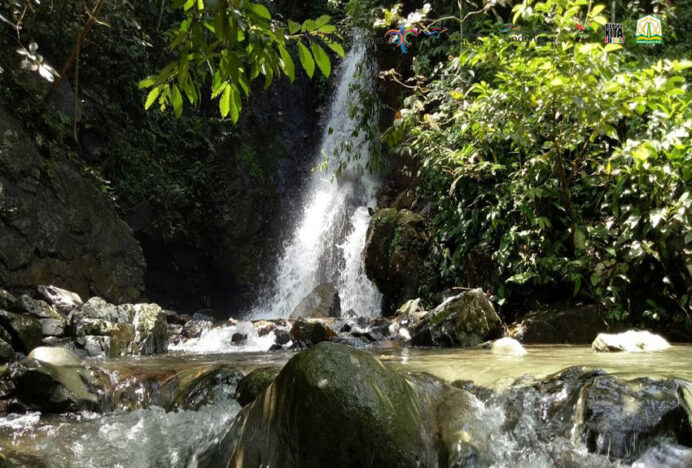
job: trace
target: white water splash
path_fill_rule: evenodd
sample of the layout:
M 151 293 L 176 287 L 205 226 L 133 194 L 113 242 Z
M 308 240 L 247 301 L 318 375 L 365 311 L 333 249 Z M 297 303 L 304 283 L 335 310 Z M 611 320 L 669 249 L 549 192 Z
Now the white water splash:
M 301 216 L 278 264 L 274 288 L 249 315 L 252 319 L 288 317 L 301 300 L 319 284 L 329 282 L 339 289 L 343 312 L 353 308 L 358 316 L 380 315 L 381 295 L 367 278 L 362 268 L 362 255 L 369 218 L 368 207 L 374 207 L 377 182 L 364 168 L 370 154 L 370 143 L 363 132 L 357 132 L 357 120 L 350 114 L 349 105 L 357 98 L 352 89 L 352 84 L 357 84 L 360 88 L 375 92 L 374 69 L 361 40 L 355 40 L 352 48 L 343 60 L 338 87 L 331 104 L 329 118 L 322 138 L 321 151 L 316 156 L 316 165 L 322 161 L 322 154 L 326 154 L 329 167 L 327 171 L 314 172 L 310 180 Z M 333 181 L 332 173 L 339 163 L 337 152 L 344 148 L 355 161 Z
M 234 325 L 218 327 L 203 331 L 199 338 L 194 338 L 188 339 L 176 344 L 170 344 L 168 349 L 172 351 L 180 351 L 197 354 L 232 353 L 261 352 L 267 351 L 274 343 L 276 334 L 272 331 L 261 336 L 250 321 L 241 321 Z M 233 343 L 232 338 L 235 333 L 240 333 L 247 336 L 246 340 L 239 343 Z M 285 327 L 276 327 L 287 330 Z

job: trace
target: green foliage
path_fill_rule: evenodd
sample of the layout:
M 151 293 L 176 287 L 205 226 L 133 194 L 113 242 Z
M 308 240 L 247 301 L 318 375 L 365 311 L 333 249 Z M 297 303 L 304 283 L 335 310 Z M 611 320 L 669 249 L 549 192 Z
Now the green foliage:
M 343 48 L 339 45 L 335 26 L 330 23 L 330 16 L 324 14 L 315 20 L 309 19 L 300 24 L 289 20 L 288 28 L 273 20 L 265 5 L 239 0 L 220 0 L 216 2 L 200 0 L 174 0 L 172 6 L 182 12 L 183 20 L 168 31 L 170 42 L 169 49 L 178 57 L 161 69 L 159 73 L 142 80 L 140 87 L 150 89 L 144 106 L 148 109 L 157 102 L 162 111 L 171 107 L 177 116 L 182 115 L 184 97 L 195 107 L 203 102 L 202 88 L 210 82 L 211 98 L 219 100 L 219 110 L 222 117 L 230 116 L 234 123 L 238 120 L 242 107 L 241 91 L 247 97 L 251 92 L 251 82 L 262 74 L 266 90 L 275 78 L 285 74 L 292 83 L 295 77 L 295 64 L 286 47 L 296 42 L 301 65 L 309 77 L 313 76 L 316 66 L 326 78 L 332 73 L 330 59 L 318 42 L 323 42 L 339 56 L 343 56 Z
M 434 201 L 433 220 L 440 252 L 440 270 L 449 283 L 459 276 L 470 250 L 488 246 L 504 284 L 495 293 L 503 299 L 518 295 L 530 285 L 532 290 L 549 287 L 601 301 L 611 312 L 611 318 L 641 320 L 665 318 L 688 326 L 692 285 L 686 265 L 692 246 L 692 137 L 692 95 L 686 86 L 685 73 L 692 65 L 688 60 L 656 59 L 612 45 L 576 41 L 573 24 L 587 15 L 587 1 L 548 0 L 544 2 L 528 1 L 515 7 L 515 20 L 551 26 L 553 33 L 533 41 L 515 42 L 497 35 L 484 38 L 450 61 L 428 88 L 407 98 L 403 126 L 390 128 L 382 137 L 399 152 L 412 152 L 420 158 L 420 196 Z M 606 20 L 599 4 L 588 13 L 598 35 Z

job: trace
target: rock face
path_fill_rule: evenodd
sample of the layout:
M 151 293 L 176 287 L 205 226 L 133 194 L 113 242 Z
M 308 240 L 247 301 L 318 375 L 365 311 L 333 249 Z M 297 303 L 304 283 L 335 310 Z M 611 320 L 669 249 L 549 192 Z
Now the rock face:
M 330 283 L 325 283 L 319 285 L 299 303 L 290 316 L 290 318 L 322 318 L 335 317 L 337 318 L 341 316 L 341 310 L 339 294 L 335 287 Z
M 651 333 L 647 331 L 639 331 L 632 330 L 618 334 L 612 334 L 600 333 L 592 343 L 592 350 L 600 352 L 616 351 L 635 352 L 661 351 L 669 348 L 670 344 L 662 337 Z
M 388 208 L 377 211 L 371 220 L 368 230 L 364 254 L 365 271 L 369 279 L 373 280 L 380 291 L 395 308 L 407 300 L 417 297 L 420 284 L 424 281 L 423 265 L 427 258 L 430 246 L 426 233 L 425 222 L 423 217 L 408 210 L 397 210 Z
M 449 298 L 411 327 L 411 344 L 418 346 L 440 346 L 444 347 L 463 346 L 474 346 L 486 340 L 500 337 L 502 333 L 502 322 L 490 302 L 479 288 Z
M 9 343 L 2 339 L 0 339 L 0 365 L 13 361 L 15 359 L 15 355 L 14 351 L 12 347 Z
M 563 307 L 532 311 L 528 313 L 520 323 L 514 325 L 510 332 L 513 337 L 526 344 L 590 344 L 599 333 L 608 329 L 603 310 L 596 305 L 581 306 Z
M 672 380 L 654 380 L 646 378 L 625 381 L 612 376 L 598 376 L 581 390 L 581 405 L 577 407 L 575 419 L 579 422 L 576 432 L 581 441 L 585 443 L 589 451 L 607 454 L 611 457 L 631 461 L 639 455 L 646 442 L 656 437 L 667 436 L 680 443 L 688 446 L 692 445 L 692 427 L 686 410 L 680 384 Z
M 329 466 L 387 466 L 406 467 L 433 466 L 436 458 L 430 424 L 432 417 L 415 385 L 400 374 L 385 367 L 370 354 L 334 343 L 322 343 L 293 357 L 266 390 L 251 405 L 237 445 L 228 467 L 282 466 L 307 468 Z
M 74 309 L 82 306 L 83 302 L 80 296 L 73 292 L 50 285 L 39 285 L 38 290 L 39 294 L 61 314 L 66 315 L 70 313 Z
M 128 227 L 118 216 L 112 203 L 95 184 L 67 159 L 56 155 L 50 161 L 44 158 L 21 125 L 0 108 L 0 127 L 8 135 L 0 152 L 0 283 L 11 289 L 32 289 L 40 284 L 55 283 L 66 286 L 84 296 L 92 292 L 115 302 L 122 302 L 137 299 L 142 293 L 145 264 L 141 250 Z

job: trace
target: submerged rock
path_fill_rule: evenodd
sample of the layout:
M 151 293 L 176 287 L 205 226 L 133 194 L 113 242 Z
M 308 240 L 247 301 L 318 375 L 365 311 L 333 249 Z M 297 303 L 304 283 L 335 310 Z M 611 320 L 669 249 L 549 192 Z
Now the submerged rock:
M 290 360 L 272 383 L 250 406 L 237 444 L 228 466 L 241 467 L 275 466 L 308 468 L 330 466 L 388 466 L 407 467 L 434 466 L 436 459 L 431 424 L 433 417 L 416 385 L 402 375 L 385 367 L 370 354 L 334 343 L 320 343 Z
M 461 346 L 475 346 L 486 340 L 500 337 L 502 332 L 502 321 L 495 311 L 492 305 L 479 288 L 449 298 L 411 327 L 411 343 L 416 346 L 440 346 L 444 347 Z
M 341 316 L 340 298 L 337 290 L 332 283 L 323 283 L 314 288 L 296 307 L 291 314 L 289 318 L 327 318 L 332 317 L 337 318 Z
M 527 354 L 527 352 L 521 344 L 516 340 L 512 338 L 505 337 L 499 339 L 492 342 L 490 349 L 493 354 L 508 356 L 513 356 L 518 357 L 523 356 Z
M 36 358 L 26 359 L 13 365 L 12 371 L 12 378 L 15 383 L 14 395 L 17 400 L 31 409 L 47 412 L 56 412 L 90 410 L 99 409 L 99 400 L 96 392 L 97 382 L 82 365 L 81 361 L 74 353 L 64 348 L 37 348 L 33 354 Z
M 236 392 L 236 399 L 240 404 L 244 406 L 254 401 L 273 381 L 281 370 L 281 367 L 272 366 L 258 368 L 252 371 L 241 380 L 238 384 Z
M 657 380 L 643 378 L 627 381 L 611 376 L 599 376 L 582 388 L 580 404 L 576 409 L 576 436 L 590 451 L 631 462 L 644 450 L 653 439 L 667 437 L 680 444 L 692 446 L 692 428 L 690 421 L 691 415 L 687 413 L 680 384 L 673 380 Z
M 0 328 L 3 328 L 10 337 L 13 348 L 18 351 L 28 354 L 31 350 L 40 345 L 43 336 L 41 323 L 35 318 L 0 310 Z
M 639 331 L 631 330 L 626 332 L 617 334 L 612 334 L 600 333 L 592 343 L 592 350 L 599 352 L 616 351 L 635 352 L 660 351 L 667 349 L 671 346 L 664 338 L 659 335 L 653 334 L 647 331 Z

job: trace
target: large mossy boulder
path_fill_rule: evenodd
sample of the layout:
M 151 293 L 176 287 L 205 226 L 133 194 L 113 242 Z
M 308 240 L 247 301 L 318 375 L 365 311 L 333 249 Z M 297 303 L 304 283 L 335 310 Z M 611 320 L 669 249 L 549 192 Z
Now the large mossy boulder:
M 366 274 L 394 307 L 418 296 L 419 286 L 426 281 L 424 269 L 424 264 L 429 255 L 430 246 L 424 218 L 420 215 L 407 210 L 397 210 L 388 208 L 377 211 L 372 218 L 368 230 L 364 254 L 364 264 Z
M 332 317 L 337 318 L 341 316 L 340 298 L 337 290 L 332 283 L 323 283 L 314 288 L 295 308 L 289 318 L 327 318 Z
M 476 289 L 462 293 L 447 299 L 410 328 L 411 343 L 416 346 L 432 346 L 451 347 L 458 346 L 465 347 L 477 345 L 486 340 L 498 338 L 502 335 L 502 321 L 495 311 L 492 305 L 480 289 Z
M 291 358 L 272 383 L 250 406 L 239 440 L 228 467 L 280 466 L 287 468 L 305 468 L 330 466 L 349 467 L 375 466 L 382 467 L 409 467 L 434 466 L 437 461 L 432 433 L 433 416 L 414 381 L 384 366 L 370 354 L 337 343 L 321 343 Z

